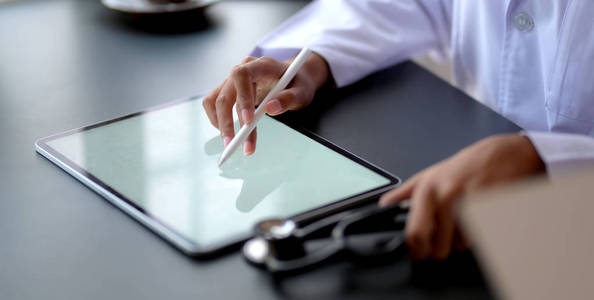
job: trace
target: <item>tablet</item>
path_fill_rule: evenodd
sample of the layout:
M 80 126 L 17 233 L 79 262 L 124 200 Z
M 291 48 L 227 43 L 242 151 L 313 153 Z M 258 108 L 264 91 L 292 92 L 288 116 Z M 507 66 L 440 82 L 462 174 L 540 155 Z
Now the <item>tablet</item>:
M 189 255 L 198 256 L 211 253 L 249 238 L 254 223 L 266 218 L 292 218 L 300 222 L 337 212 L 369 200 L 395 186 L 400 181 L 396 177 L 308 131 L 291 127 L 269 116 L 262 118 L 257 127 L 258 134 L 257 149 L 253 155 L 245 157 L 239 150 L 220 168 L 216 165 L 223 148 L 219 131 L 211 125 L 202 107 L 201 97 L 193 97 L 108 121 L 42 138 L 36 142 L 36 151 Z

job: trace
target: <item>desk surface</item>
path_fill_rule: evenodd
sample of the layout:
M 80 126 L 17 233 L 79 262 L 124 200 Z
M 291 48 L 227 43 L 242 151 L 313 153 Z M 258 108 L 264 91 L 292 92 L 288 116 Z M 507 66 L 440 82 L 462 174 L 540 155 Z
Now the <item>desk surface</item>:
M 301 298 L 377 299 L 434 298 L 490 298 L 473 261 L 465 254 L 440 264 L 429 263 L 413 265 L 407 259 L 391 265 L 369 269 L 345 263 L 331 266 L 281 282 L 273 282 L 266 275 L 246 265 L 237 252 L 209 261 L 192 261 L 35 152 L 33 142 L 37 138 L 68 129 L 133 112 L 177 98 L 201 93 L 216 86 L 262 36 L 303 6 L 305 2 L 274 1 L 252 2 L 223 2 L 206 10 L 207 17 L 196 29 L 180 33 L 146 28 L 103 8 L 98 1 L 27 0 L 0 5 L 0 126 L 3 140 L 0 150 L 0 299 L 208 299 L 216 297 L 246 299 Z M 395 174 L 405 178 L 480 138 L 494 133 L 516 131 L 517 127 L 410 62 L 405 63 L 369 77 L 350 87 L 320 94 L 314 104 L 302 112 L 289 114 L 289 118 Z

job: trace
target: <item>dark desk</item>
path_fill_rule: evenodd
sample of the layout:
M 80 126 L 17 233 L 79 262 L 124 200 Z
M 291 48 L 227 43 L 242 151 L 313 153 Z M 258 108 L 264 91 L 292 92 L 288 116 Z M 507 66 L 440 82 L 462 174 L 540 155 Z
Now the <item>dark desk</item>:
M 0 299 L 202 299 L 223 298 L 246 299 L 305 298 L 325 299 L 488 298 L 488 293 L 473 265 L 463 257 L 444 264 L 411 266 L 408 260 L 387 266 L 368 269 L 345 263 L 335 265 L 278 283 L 245 264 L 236 252 L 211 261 L 192 261 L 35 152 L 33 145 L 35 139 L 57 132 L 136 111 L 180 97 L 197 94 L 211 89 L 223 79 L 231 67 L 247 53 L 259 38 L 305 4 L 301 2 L 275 1 L 259 2 L 224 2 L 209 9 L 205 28 L 178 34 L 145 30 L 103 8 L 98 1 L 29 0 L 0 5 L 0 128 L 2 135 L 0 154 Z M 476 140 L 493 133 L 514 131 L 518 128 L 411 63 L 406 63 L 368 78 L 350 87 L 320 95 L 310 109 L 288 116 L 334 142 L 404 178 Z

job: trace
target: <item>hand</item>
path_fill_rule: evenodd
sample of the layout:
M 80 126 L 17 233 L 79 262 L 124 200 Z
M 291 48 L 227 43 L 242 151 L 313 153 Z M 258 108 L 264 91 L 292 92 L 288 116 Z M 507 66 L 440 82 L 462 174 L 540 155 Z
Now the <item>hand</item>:
M 280 78 L 290 64 L 292 60 L 281 62 L 268 57 L 256 58 L 247 56 L 240 65 L 235 66 L 227 79 L 216 89 L 203 99 L 203 105 L 207 115 L 213 126 L 220 130 L 224 145 L 227 146 L 235 134 L 234 129 L 232 110 L 235 103 L 241 125 L 251 122 L 254 116 L 255 105 L 259 104 Z M 328 79 L 329 69 L 324 59 L 314 52 L 295 77 L 289 86 L 266 104 L 266 112 L 271 115 L 277 115 L 289 110 L 295 110 L 307 106 L 312 100 L 317 89 L 324 85 Z M 255 151 L 256 139 L 256 130 L 254 130 L 243 145 L 244 154 L 249 155 Z
M 518 134 L 508 134 L 489 137 L 478 142 L 462 150 L 453 156 L 422 171 L 397 188 L 383 195 L 380 200 L 380 205 L 387 205 L 410 198 L 410 210 L 405 231 L 407 245 L 412 258 L 418 260 L 429 258 L 444 259 L 448 257 L 453 247 L 462 250 L 468 247 L 454 220 L 454 207 L 458 198 L 473 192 L 481 188 L 515 180 L 532 175 L 545 172 L 545 168 L 543 163 L 529 139 Z

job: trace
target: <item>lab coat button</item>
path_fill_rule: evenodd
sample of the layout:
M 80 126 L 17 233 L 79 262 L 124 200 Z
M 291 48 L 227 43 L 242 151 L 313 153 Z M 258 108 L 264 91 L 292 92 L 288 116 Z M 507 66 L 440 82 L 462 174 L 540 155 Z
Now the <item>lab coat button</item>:
M 531 16 L 524 12 L 523 12 L 516 14 L 514 21 L 515 26 L 519 31 L 523 32 L 527 32 L 531 31 L 534 27 L 534 22 Z

